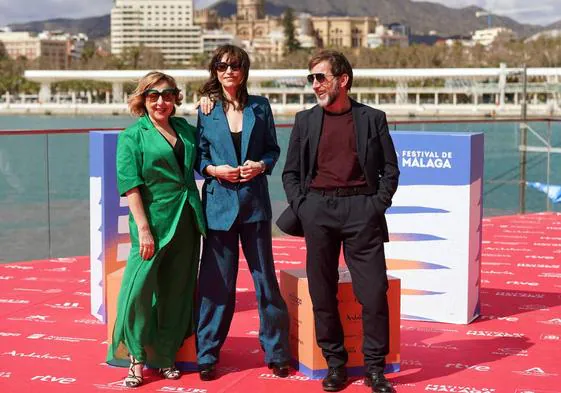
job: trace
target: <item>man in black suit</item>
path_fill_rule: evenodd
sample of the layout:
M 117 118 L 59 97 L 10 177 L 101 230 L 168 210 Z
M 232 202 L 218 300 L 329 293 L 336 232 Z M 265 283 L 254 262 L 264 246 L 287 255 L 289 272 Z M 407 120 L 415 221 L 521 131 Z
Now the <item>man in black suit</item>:
M 398 184 L 399 171 L 394 146 L 389 132 L 385 113 L 354 101 L 348 95 L 353 79 L 352 67 L 343 54 L 335 51 L 322 51 L 310 59 L 308 80 L 312 85 L 319 105 L 297 114 L 290 140 L 282 178 L 289 206 L 276 223 L 287 233 L 305 236 L 307 251 L 306 266 L 310 295 L 312 300 L 317 341 L 328 364 L 328 374 L 322 383 L 324 391 L 339 391 L 347 385 L 346 364 L 349 356 L 343 345 L 344 335 L 338 309 L 337 293 L 338 283 L 338 262 L 341 246 L 351 275 L 355 296 L 362 305 L 363 333 L 363 351 L 366 371 L 365 382 L 376 393 L 394 392 L 392 385 L 384 376 L 385 358 L 389 351 L 389 313 L 386 293 L 388 286 L 383 242 L 388 241 L 388 231 L 384 213 L 390 205 Z

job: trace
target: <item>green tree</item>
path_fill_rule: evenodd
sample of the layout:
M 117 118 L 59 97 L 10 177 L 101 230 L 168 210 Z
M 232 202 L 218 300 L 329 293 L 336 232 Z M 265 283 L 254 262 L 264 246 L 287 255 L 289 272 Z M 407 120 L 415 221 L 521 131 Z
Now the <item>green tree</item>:
M 283 15 L 282 21 L 282 25 L 284 30 L 285 42 L 285 55 L 290 54 L 296 51 L 301 47 L 299 42 L 296 37 L 295 33 L 294 20 L 294 14 L 292 8 L 288 7 L 285 11 Z
M 124 50 L 120 58 L 122 62 L 119 68 L 130 69 L 159 69 L 163 68 L 164 64 L 163 56 L 159 50 L 155 48 L 139 45 L 141 46 L 128 47 Z

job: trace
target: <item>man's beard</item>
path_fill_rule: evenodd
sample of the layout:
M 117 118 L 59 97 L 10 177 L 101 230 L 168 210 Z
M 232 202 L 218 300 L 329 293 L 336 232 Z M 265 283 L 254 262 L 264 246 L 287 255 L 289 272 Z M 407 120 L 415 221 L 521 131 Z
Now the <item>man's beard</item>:
M 316 98 L 319 105 L 323 108 L 327 107 L 331 105 L 335 102 L 339 95 L 340 91 L 339 85 L 335 84 L 327 93 L 323 98 L 321 98 L 316 94 Z

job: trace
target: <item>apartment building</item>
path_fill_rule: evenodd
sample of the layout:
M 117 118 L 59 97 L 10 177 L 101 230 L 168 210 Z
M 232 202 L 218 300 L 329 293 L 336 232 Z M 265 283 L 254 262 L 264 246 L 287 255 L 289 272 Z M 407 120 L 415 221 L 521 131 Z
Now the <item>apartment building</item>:
M 479 44 L 483 46 L 491 45 L 494 41 L 500 37 L 502 37 L 507 40 L 514 39 L 516 38 L 516 35 L 511 29 L 503 27 L 498 27 L 494 28 L 490 28 L 475 31 L 472 37 L 473 44 Z
M 6 54 L 11 58 L 16 59 L 22 57 L 32 61 L 38 59 L 40 62 L 39 66 L 43 68 L 54 69 L 64 69 L 68 68 L 69 60 L 69 54 L 71 43 L 69 39 L 53 39 L 28 32 L 20 32 L 0 31 L 0 41 Z
M 159 50 L 167 63 L 189 63 L 193 55 L 203 52 L 203 45 L 201 27 L 194 24 L 194 13 L 193 0 L 114 0 L 114 5 L 111 12 L 111 52 L 118 55 L 123 53 L 127 47 L 137 47 L 141 45 Z

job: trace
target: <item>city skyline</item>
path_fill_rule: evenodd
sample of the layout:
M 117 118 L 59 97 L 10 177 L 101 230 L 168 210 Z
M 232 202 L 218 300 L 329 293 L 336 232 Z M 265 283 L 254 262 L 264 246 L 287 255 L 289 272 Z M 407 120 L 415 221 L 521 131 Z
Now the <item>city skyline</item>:
M 20 0 L 16 2 L 9 2 L 5 0 L 0 0 L 0 27 L 8 24 L 59 18 L 82 18 L 109 14 L 114 0 L 99 0 L 93 3 L 88 0 Z M 453 8 L 459 8 L 474 5 L 488 10 L 498 15 L 507 16 L 519 22 L 545 26 L 561 20 L 561 7 L 556 7 L 557 0 L 536 0 L 530 4 L 525 0 L 432 0 L 432 2 L 437 3 Z M 194 0 L 195 8 L 203 8 L 220 0 Z

